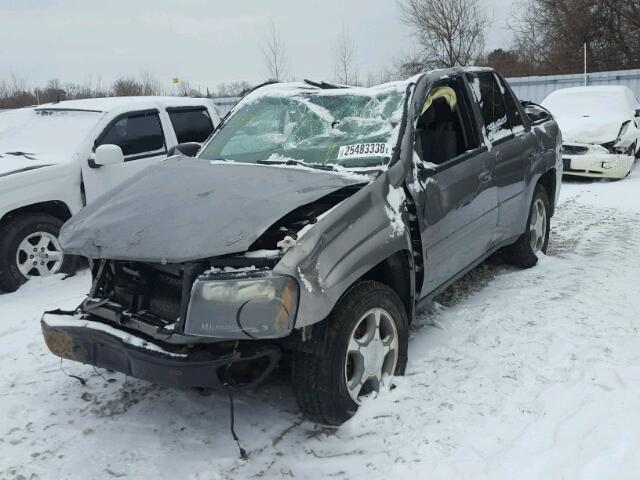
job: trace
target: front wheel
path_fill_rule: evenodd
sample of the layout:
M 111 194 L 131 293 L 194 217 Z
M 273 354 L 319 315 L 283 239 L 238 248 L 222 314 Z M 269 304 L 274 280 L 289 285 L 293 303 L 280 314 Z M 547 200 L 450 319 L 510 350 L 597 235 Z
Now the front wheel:
M 61 272 L 68 272 L 74 269 L 75 259 L 71 256 L 64 256 L 58 240 L 59 231 L 63 223 L 60 219 L 48 214 L 28 214 L 11 218 L 0 226 L 0 290 L 8 292 L 15 291 L 21 284 L 34 277 L 45 277 Z
M 538 184 L 535 189 L 532 202 L 529 211 L 526 230 L 524 234 L 512 245 L 505 249 L 505 253 L 509 262 L 514 264 L 523 268 L 530 268 L 537 264 L 539 252 L 546 253 L 549 239 L 551 212 L 549 198 L 546 190 L 543 186 Z
M 305 415 L 315 422 L 332 425 L 340 425 L 350 418 L 356 411 L 363 397 L 369 394 L 390 388 L 393 375 L 403 375 L 406 366 L 408 337 L 408 321 L 405 309 L 397 294 L 383 283 L 365 281 L 357 284 L 348 291 L 338 303 L 327 320 L 316 328 L 325 329 L 324 335 L 316 335 L 315 330 L 311 341 L 320 342 L 315 353 L 298 352 L 294 355 L 292 381 L 298 404 Z

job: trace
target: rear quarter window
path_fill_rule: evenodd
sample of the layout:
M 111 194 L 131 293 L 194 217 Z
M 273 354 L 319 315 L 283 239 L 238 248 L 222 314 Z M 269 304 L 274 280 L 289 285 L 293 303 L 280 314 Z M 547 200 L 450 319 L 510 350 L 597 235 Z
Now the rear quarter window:
M 197 108 L 189 109 L 177 108 L 175 109 L 167 109 L 169 116 L 177 138 L 178 143 L 193 142 L 203 143 L 210 135 L 214 128 L 213 123 L 206 108 Z
M 509 122 L 509 126 L 513 129 L 518 129 L 522 130 L 524 123 L 521 117 L 520 111 L 517 106 L 517 101 L 507 87 L 503 78 L 497 77 L 501 87 L 508 117 Z

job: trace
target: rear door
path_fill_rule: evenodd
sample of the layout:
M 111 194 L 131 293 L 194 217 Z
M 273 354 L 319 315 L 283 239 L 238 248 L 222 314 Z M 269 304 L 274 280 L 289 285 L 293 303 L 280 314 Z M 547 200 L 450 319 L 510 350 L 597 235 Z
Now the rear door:
M 422 295 L 426 295 L 447 282 L 487 252 L 497 224 L 497 197 L 494 173 L 494 158 L 482 142 L 471 104 L 470 91 L 463 77 L 453 77 L 433 86 L 425 100 L 425 105 L 432 104 L 418 119 L 414 158 L 417 179 L 410 188 L 416 204 L 416 212 L 419 218 L 426 267 Z M 449 114 L 440 99 L 432 100 L 435 90 L 442 87 L 451 88 L 455 91 L 455 106 L 452 117 L 443 121 Z M 435 108 L 435 113 L 429 113 L 430 108 Z M 444 96 L 451 99 L 450 93 Z
M 530 126 L 522 117 L 514 96 L 502 78 L 492 72 L 467 73 L 471 83 L 475 86 L 474 90 L 477 104 L 483 120 L 487 138 L 491 145 L 491 153 L 495 158 L 495 173 L 497 184 L 498 208 L 499 218 L 494 240 L 495 244 L 521 234 L 520 230 L 524 205 L 527 201 L 525 197 L 525 177 L 538 147 L 535 136 L 531 130 Z
M 182 106 L 180 107 L 167 107 L 166 110 L 175 133 L 178 144 L 182 143 L 191 142 L 203 143 L 211 134 L 214 129 L 214 119 L 211 118 L 211 114 L 207 108 L 203 106 Z
M 82 174 L 85 191 L 86 203 L 90 202 L 145 168 L 166 158 L 168 141 L 165 132 L 171 128 L 166 117 L 162 119 L 161 112 L 157 109 L 151 109 L 126 113 L 117 116 L 108 123 L 95 140 L 93 144 L 93 153 L 99 145 L 110 144 L 118 145 L 122 149 L 125 161 L 120 164 L 102 166 L 97 168 L 90 161 L 93 155 L 82 165 Z

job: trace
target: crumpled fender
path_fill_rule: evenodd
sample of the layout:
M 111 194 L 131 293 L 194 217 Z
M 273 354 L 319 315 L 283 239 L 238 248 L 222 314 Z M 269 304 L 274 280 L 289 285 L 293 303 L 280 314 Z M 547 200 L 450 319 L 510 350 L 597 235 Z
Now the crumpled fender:
M 411 239 L 408 227 L 408 215 L 404 201 L 403 165 L 399 162 L 381 175 L 373 182 L 331 210 L 297 240 L 295 247 L 287 251 L 274 270 L 274 274 L 291 275 L 298 280 L 300 287 L 300 299 L 295 329 L 316 323 L 327 317 L 339 299 L 349 287 L 376 265 L 400 251 L 411 251 Z M 409 255 L 411 273 L 413 278 L 413 259 Z

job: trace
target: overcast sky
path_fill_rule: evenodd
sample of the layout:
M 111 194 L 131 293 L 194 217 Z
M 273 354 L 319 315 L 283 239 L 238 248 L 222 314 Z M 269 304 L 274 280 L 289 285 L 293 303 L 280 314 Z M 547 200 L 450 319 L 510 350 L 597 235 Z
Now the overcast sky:
M 396 0 L 147 0 L 0 0 L 0 79 L 13 74 L 32 85 L 44 83 L 51 78 L 80 83 L 99 75 L 106 84 L 123 75 L 137 75 L 144 71 L 152 73 L 167 87 L 173 75 L 189 81 L 192 87 L 213 87 L 223 81 L 247 80 L 254 83 L 267 78 L 261 47 L 269 21 L 274 21 L 287 48 L 290 75 L 297 77 L 333 79 L 333 61 L 336 38 L 343 25 L 348 29 L 356 47 L 356 67 L 362 76 L 393 64 L 393 60 L 413 50 L 410 32 L 401 24 Z M 511 2 L 507 0 L 482 0 L 495 21 L 488 40 L 490 48 L 507 46 L 510 38 L 505 22 L 509 15 Z

